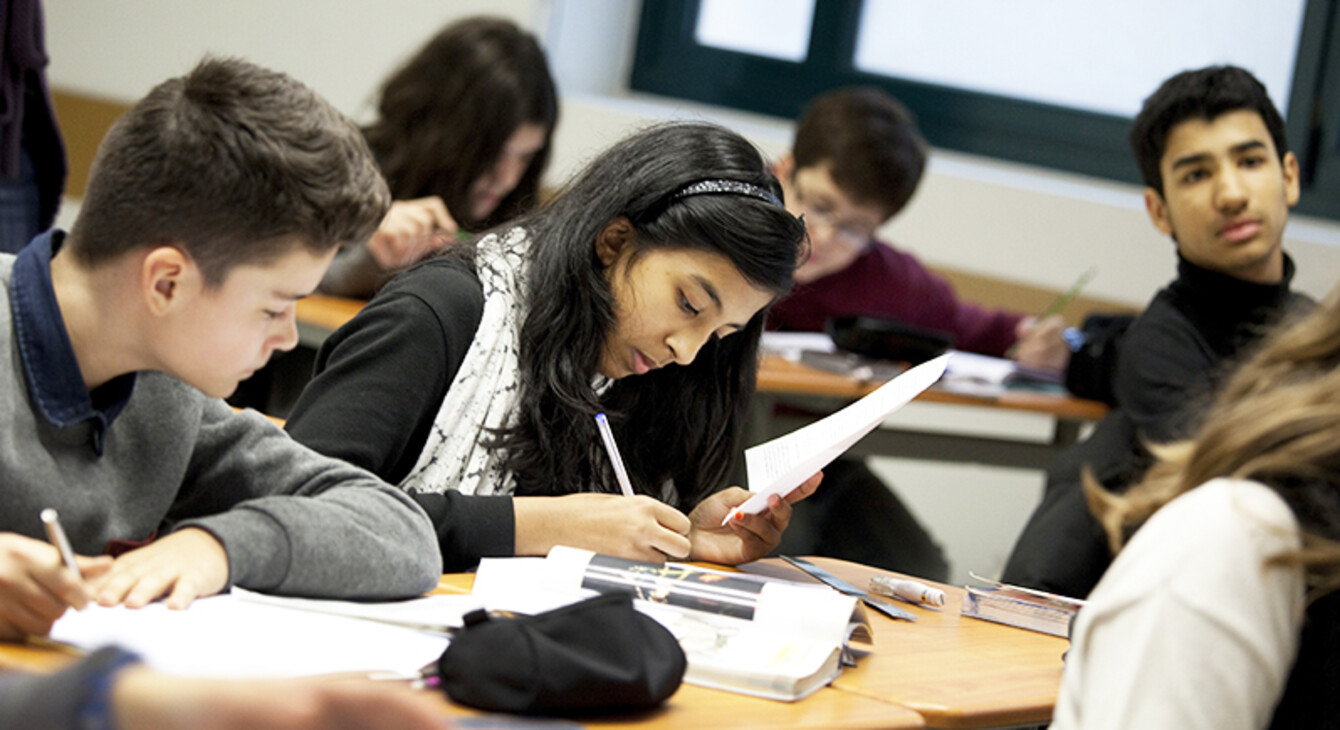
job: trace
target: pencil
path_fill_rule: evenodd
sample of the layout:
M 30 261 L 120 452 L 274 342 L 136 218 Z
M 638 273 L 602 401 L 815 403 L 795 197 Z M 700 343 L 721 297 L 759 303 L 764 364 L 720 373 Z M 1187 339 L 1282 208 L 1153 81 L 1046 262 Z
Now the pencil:
M 1058 296 L 1037 318 L 1044 319 L 1058 313 L 1077 296 L 1084 287 L 1097 273 L 1096 267 L 1090 267 L 1065 291 Z

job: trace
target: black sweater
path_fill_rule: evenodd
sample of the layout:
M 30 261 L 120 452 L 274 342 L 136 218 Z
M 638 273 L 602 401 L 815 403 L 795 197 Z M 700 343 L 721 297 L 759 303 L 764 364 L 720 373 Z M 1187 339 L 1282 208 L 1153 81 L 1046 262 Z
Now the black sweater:
M 318 352 L 314 377 L 301 395 L 285 426 L 295 439 L 320 452 L 366 468 L 392 484 L 399 483 L 414 467 L 445 395 L 479 326 L 484 302 L 481 286 L 468 264 L 450 255 L 426 261 L 395 278 L 355 317 L 328 338 Z M 481 557 L 513 555 L 515 528 L 511 497 L 447 494 L 413 494 L 434 522 L 446 571 L 472 568 Z

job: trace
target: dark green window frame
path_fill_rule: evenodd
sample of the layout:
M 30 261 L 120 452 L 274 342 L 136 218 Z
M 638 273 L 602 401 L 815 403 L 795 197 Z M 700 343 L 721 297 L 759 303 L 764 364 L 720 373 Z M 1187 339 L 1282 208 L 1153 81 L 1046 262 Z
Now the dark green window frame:
M 630 84 L 631 89 L 793 119 L 799 115 L 808 99 L 831 88 L 855 85 L 879 85 L 909 106 L 917 115 L 927 139 L 933 146 L 1132 183 L 1142 184 L 1127 142 L 1130 122 L 1127 118 L 870 74 L 855 69 L 853 61 L 863 0 L 816 0 L 810 43 L 806 60 L 796 63 L 704 46 L 693 40 L 700 0 L 643 0 Z M 1303 196 L 1296 211 L 1340 221 L 1340 17 L 1336 0 L 1307 0 L 1286 121 L 1288 139 L 1302 166 Z

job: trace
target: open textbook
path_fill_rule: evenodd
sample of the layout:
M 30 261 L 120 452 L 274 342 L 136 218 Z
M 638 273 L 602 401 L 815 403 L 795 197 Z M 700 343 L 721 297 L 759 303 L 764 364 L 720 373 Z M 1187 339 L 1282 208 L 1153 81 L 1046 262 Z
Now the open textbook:
M 944 374 L 950 355 L 945 354 L 908 370 L 857 401 L 826 417 L 790 433 L 746 450 L 745 455 L 748 486 L 753 495 L 727 515 L 724 525 L 739 511 L 755 515 L 766 509 L 769 495 L 784 496 L 843 453 L 887 418 L 936 382 Z
M 815 585 L 714 570 L 675 563 L 659 564 L 634 561 L 567 547 L 555 547 L 546 558 L 513 558 L 483 559 L 476 574 L 473 596 L 489 609 L 538 613 L 600 593 L 619 592 L 633 594 L 635 607 L 665 625 L 680 642 L 688 660 L 685 682 L 773 699 L 794 700 L 810 694 L 836 677 L 844 661 L 869 651 L 873 640 L 865 610 L 855 599 Z

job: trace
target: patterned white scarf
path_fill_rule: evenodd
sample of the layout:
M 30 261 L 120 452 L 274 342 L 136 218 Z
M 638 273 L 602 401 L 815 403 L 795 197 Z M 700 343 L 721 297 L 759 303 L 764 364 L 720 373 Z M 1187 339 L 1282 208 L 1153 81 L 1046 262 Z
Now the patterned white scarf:
M 482 442 L 490 438 L 493 430 L 510 424 L 519 390 L 519 332 L 523 317 L 523 302 L 527 287 L 529 238 L 523 229 L 514 227 L 501 236 L 493 234 L 478 241 L 475 265 L 484 295 L 484 305 L 478 329 L 444 399 L 415 466 L 399 485 L 407 491 L 441 493 L 454 490 L 467 494 L 511 494 L 516 489 L 512 476 L 502 468 L 502 453 L 486 448 Z

